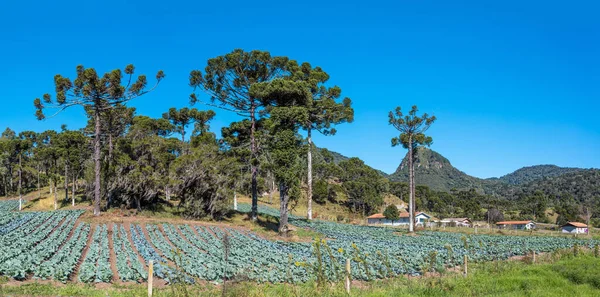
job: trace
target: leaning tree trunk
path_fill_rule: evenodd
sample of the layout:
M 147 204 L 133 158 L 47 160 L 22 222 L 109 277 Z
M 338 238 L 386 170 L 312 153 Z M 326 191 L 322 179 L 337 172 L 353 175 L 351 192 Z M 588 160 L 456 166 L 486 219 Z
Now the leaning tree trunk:
M 100 140 L 101 129 L 100 114 L 98 107 L 96 107 L 95 112 L 95 125 L 94 148 L 94 173 L 95 177 L 94 184 L 94 216 L 100 216 L 101 188 L 100 178 L 101 172 L 101 168 L 100 159 L 101 155 Z
M 288 190 L 287 186 L 282 183 L 280 185 L 280 214 L 279 227 L 278 231 L 280 236 L 286 236 L 288 231 L 288 207 L 289 201 Z
M 19 183 L 18 187 L 19 201 L 19 211 L 23 210 L 22 209 L 22 157 L 20 153 L 19 154 Z
M 309 127 L 307 130 L 307 136 L 308 146 L 307 157 L 308 165 L 307 172 L 308 170 L 307 183 L 308 190 L 307 197 L 308 201 L 307 212 L 307 218 L 308 220 L 312 220 L 312 195 L 313 197 L 312 188 L 312 145 L 311 130 Z
M 409 232 L 414 234 L 414 186 L 414 176 L 413 159 L 413 155 L 412 136 L 409 136 L 408 146 L 409 152 L 408 158 L 409 174 L 409 190 L 410 188 L 409 197 Z
M 258 205 L 257 182 L 258 169 L 255 163 L 257 158 L 257 149 L 255 137 L 255 107 L 253 104 L 250 110 L 251 122 L 251 131 L 250 135 L 251 147 L 251 182 L 252 208 L 251 206 L 251 218 L 253 222 L 257 220 Z

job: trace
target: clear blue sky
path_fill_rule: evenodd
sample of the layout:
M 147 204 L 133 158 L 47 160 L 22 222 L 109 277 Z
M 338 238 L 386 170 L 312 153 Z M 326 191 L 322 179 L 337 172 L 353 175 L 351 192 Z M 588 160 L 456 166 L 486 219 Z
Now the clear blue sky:
M 298 2 L 218 1 L 45 1 L 5 0 L 0 3 L 0 90 L 0 129 L 9 126 L 16 131 L 58 129 L 63 122 L 73 129 L 82 127 L 86 121 L 81 107 L 39 123 L 34 117 L 33 99 L 53 90 L 53 75 L 60 73 L 73 78 L 78 63 L 104 72 L 133 63 L 139 72 L 152 76 L 161 68 L 168 75 L 157 91 L 129 103 L 142 114 L 158 117 L 170 107 L 188 106 L 188 76 L 191 69 L 203 69 L 208 58 L 224 54 L 235 48 L 264 50 L 323 67 L 331 76 L 331 83 L 341 86 L 344 95 L 352 98 L 356 114 L 354 123 L 339 126 L 335 137 L 315 136 L 316 144 L 349 156 L 358 156 L 368 164 L 389 173 L 395 170 L 405 152 L 390 146 L 390 139 L 398 133 L 387 123 L 387 112 L 400 104 L 405 110 L 414 104 L 439 118 L 429 132 L 435 140 L 432 148 L 445 156 L 459 169 L 478 177 L 500 176 L 523 166 L 539 164 L 585 167 L 600 167 L 600 32 L 600 1 L 369 1 L 353 2 L 302 1 Z M 219 110 L 211 128 L 217 131 L 237 118 Z

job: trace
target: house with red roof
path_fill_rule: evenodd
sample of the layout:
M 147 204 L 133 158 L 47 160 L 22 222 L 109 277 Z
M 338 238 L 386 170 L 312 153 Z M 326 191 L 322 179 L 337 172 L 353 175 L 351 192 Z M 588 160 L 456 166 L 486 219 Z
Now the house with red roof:
M 535 229 L 536 226 L 534 221 L 529 220 L 527 221 L 505 221 L 497 222 L 496 225 L 498 228 L 507 229 L 527 230 L 534 229 Z
M 586 224 L 577 222 L 569 222 L 567 223 L 561 227 L 562 231 L 562 233 L 577 234 L 587 234 L 588 232 L 588 227 Z
M 367 224 L 379 224 L 396 226 L 405 225 L 409 224 L 409 212 L 401 212 L 398 220 L 393 221 L 386 219 L 382 213 L 378 213 L 367 217 Z M 431 216 L 423 212 L 416 212 L 415 215 L 415 224 L 416 226 L 420 225 L 424 226 L 427 221 L 431 219 Z

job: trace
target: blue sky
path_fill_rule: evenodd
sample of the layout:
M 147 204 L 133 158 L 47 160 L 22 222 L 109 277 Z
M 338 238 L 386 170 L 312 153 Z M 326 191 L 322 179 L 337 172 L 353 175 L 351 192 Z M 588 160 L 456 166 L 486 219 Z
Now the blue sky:
M 82 108 L 75 108 L 40 123 L 34 116 L 33 99 L 53 90 L 53 75 L 60 73 L 73 78 L 78 63 L 104 72 L 134 63 L 137 71 L 153 77 L 157 70 L 163 69 L 167 76 L 155 92 L 130 102 L 142 114 L 158 117 L 170 107 L 188 107 L 188 97 L 192 90 L 186 83 L 191 69 L 204 69 L 207 59 L 224 54 L 235 48 L 264 50 L 323 67 L 331 76 L 330 82 L 341 87 L 344 95 L 351 98 L 356 112 L 355 123 L 340 125 L 335 137 L 315 136 L 317 145 L 365 160 L 367 164 L 389 173 L 394 171 L 405 153 L 401 148 L 391 148 L 390 141 L 397 133 L 387 122 L 387 112 L 399 105 L 406 109 L 415 104 L 422 110 L 439 118 L 429 131 L 434 140 L 432 148 L 445 156 L 460 170 L 478 177 L 500 176 L 524 166 L 539 164 L 584 167 L 600 167 L 600 126 L 597 115 L 600 101 L 600 1 L 400 1 L 339 1 L 266 2 L 142 1 L 29 1 L 5 0 L 0 3 L 0 66 L 0 103 L 0 130 L 7 126 L 16 131 L 58 129 L 63 122 L 73 129 L 83 127 L 85 120 Z M 237 117 L 218 110 L 211 129 L 218 131 Z

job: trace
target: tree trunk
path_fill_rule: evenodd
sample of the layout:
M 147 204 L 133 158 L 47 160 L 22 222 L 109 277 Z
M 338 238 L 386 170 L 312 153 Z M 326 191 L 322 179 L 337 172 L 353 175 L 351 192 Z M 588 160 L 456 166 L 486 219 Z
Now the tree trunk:
M 41 199 L 40 181 L 40 169 L 38 164 L 37 169 L 37 187 L 38 195 L 38 199 Z
M 280 214 L 279 227 L 278 231 L 280 236 L 286 236 L 288 231 L 288 202 L 289 204 L 288 190 L 286 186 L 282 183 L 280 185 Z
M 18 187 L 19 201 L 19 211 L 23 210 L 22 209 L 22 157 L 20 153 L 19 154 L 19 183 Z
M 170 201 L 170 191 L 168 185 L 165 185 L 165 190 L 164 188 L 165 193 L 165 197 L 167 201 Z
M 273 194 L 275 190 L 275 182 L 276 181 L 272 180 L 272 185 L 271 190 L 269 196 L 269 204 L 273 204 L 272 199 L 273 201 Z
M 251 125 L 251 131 L 250 135 L 251 147 L 251 182 L 251 192 L 252 200 L 251 217 L 252 221 L 256 221 L 257 219 L 258 206 L 257 183 L 257 179 L 258 169 L 255 163 L 257 160 L 257 149 L 255 137 L 255 108 L 254 103 L 250 109 Z
M 68 193 L 68 165 L 65 159 L 65 164 L 64 181 L 65 197 L 65 201 L 68 201 L 69 198 Z
M 237 192 L 234 190 L 233 206 L 233 208 L 236 212 L 238 209 L 237 196 Z
M 101 198 L 100 194 L 101 188 L 100 177 L 101 171 L 100 156 L 101 152 L 100 143 L 101 125 L 100 118 L 100 112 L 97 106 L 95 112 L 95 124 L 94 147 L 94 173 L 95 177 L 94 184 L 94 216 L 100 216 L 100 206 Z
M 308 220 L 312 220 L 312 195 L 313 197 L 312 188 L 312 146 L 311 129 L 309 128 L 308 127 L 307 132 L 308 150 L 307 155 L 308 165 L 307 172 L 308 170 L 307 185 L 308 189 L 307 198 L 308 202 L 307 211 L 307 218 Z
M 54 190 L 54 210 L 57 210 L 58 208 L 57 191 L 56 184 L 57 186 L 56 174 L 53 182 Z
M 409 219 L 409 232 L 414 234 L 414 179 L 413 156 L 412 136 L 409 136 L 408 146 L 409 152 L 408 160 L 409 164 Z
M 75 190 L 76 178 L 74 172 L 72 175 L 72 206 L 75 206 L 75 198 L 76 188 Z

